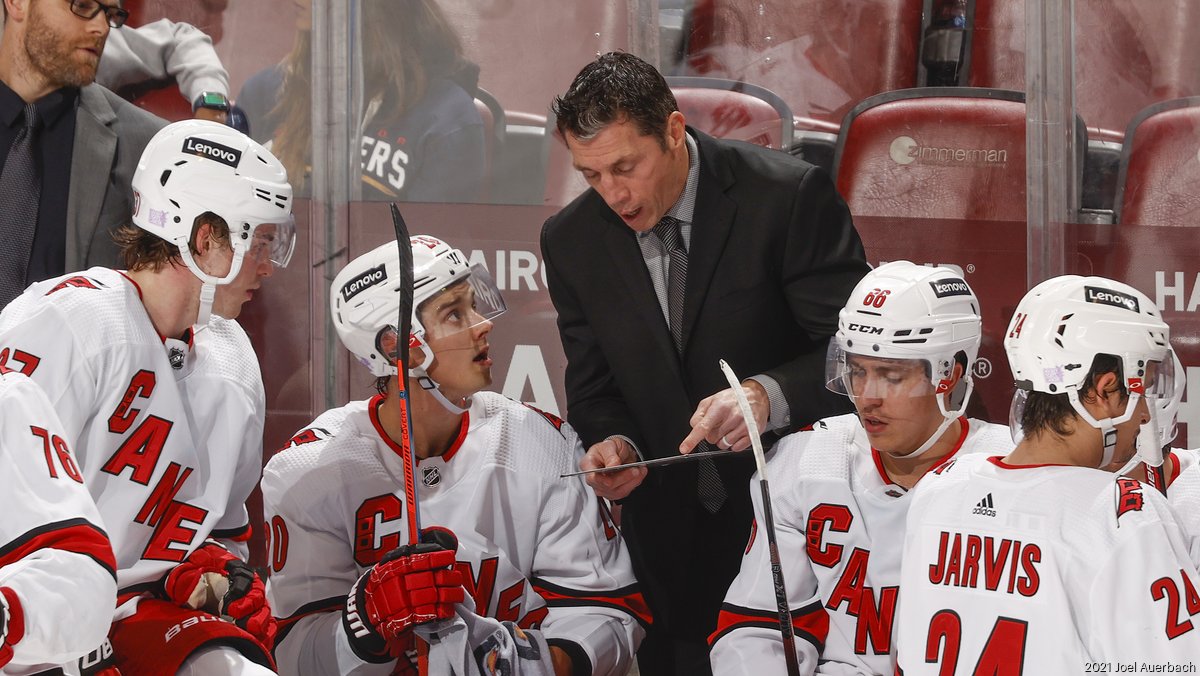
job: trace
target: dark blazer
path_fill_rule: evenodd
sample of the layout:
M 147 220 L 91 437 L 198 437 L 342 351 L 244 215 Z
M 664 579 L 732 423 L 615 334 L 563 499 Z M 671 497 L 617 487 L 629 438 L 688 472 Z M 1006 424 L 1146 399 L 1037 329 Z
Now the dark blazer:
M 854 286 L 867 270 L 863 249 L 846 207 L 826 173 L 785 153 L 739 142 L 717 140 L 689 128 L 699 147 L 700 173 L 689 255 L 682 359 L 678 356 L 633 232 L 612 212 L 595 191 L 589 190 L 545 222 L 540 241 L 567 362 L 565 381 L 569 419 L 587 447 L 616 433 L 631 438 L 647 458 L 673 455 L 690 429 L 688 420 L 700 400 L 728 386 L 717 365 L 723 357 L 741 378 L 766 373 L 778 381 L 790 405 L 792 429 L 849 409 L 849 401 L 824 389 L 824 364 L 829 337 L 836 331 L 837 315 Z M 717 465 L 731 497 L 714 516 L 698 504 L 694 462 L 655 469 L 624 503 L 622 523 L 640 582 L 655 615 L 655 628 L 681 640 L 704 640 L 713 629 L 726 589 L 737 572 L 753 519 L 747 482 L 755 469 L 749 452 L 743 458 L 723 460 Z
M 166 124 L 164 120 L 128 102 L 101 86 L 93 84 L 80 89 L 72 154 L 67 212 L 65 265 L 68 272 L 81 270 L 98 265 L 117 268 L 124 268 L 110 234 L 112 229 L 131 222 L 133 201 L 131 183 L 141 153 L 154 134 Z

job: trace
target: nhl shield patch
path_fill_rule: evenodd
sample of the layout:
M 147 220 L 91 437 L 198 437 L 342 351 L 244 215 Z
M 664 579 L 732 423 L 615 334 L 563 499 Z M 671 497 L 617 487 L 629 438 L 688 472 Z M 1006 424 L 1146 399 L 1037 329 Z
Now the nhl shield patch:
M 432 487 L 438 485 L 441 480 L 440 470 L 436 467 L 427 467 L 423 469 L 423 475 L 422 480 L 425 486 Z

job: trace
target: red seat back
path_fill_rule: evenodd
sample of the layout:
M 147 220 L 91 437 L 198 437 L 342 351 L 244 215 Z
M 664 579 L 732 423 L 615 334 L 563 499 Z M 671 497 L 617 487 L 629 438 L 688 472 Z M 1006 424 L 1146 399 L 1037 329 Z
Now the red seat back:
M 667 77 L 668 81 L 688 124 L 715 137 L 741 140 L 770 148 L 787 150 L 792 145 L 793 118 L 790 110 L 780 97 L 765 89 L 754 85 L 714 78 L 692 77 Z
M 923 0 L 758 0 L 749 3 L 732 0 L 697 0 L 692 13 L 692 27 L 687 43 L 686 74 L 708 76 L 753 83 L 777 93 L 797 115 L 837 123 L 859 100 L 880 92 L 916 86 Z
M 1116 202 L 1116 222 L 1144 225 L 1190 226 L 1200 225 L 1200 96 L 1158 103 L 1141 112 L 1129 125 L 1122 154 Z
M 863 101 L 848 115 L 839 134 L 834 169 L 838 189 L 855 216 L 870 216 L 1025 221 L 1026 207 L 1025 165 L 1026 161 L 1024 96 L 1018 92 L 949 87 L 905 90 L 881 94 Z
M 1122 131 L 1137 112 L 1156 101 L 1200 94 L 1200 52 L 1194 45 L 1196 32 L 1200 29 L 1200 3 L 1190 0 L 1089 0 L 1075 3 L 1075 24 L 1076 104 L 1092 138 L 1120 141 Z M 1025 0 L 975 0 L 974 29 L 972 33 L 968 83 L 972 86 L 1025 90 Z

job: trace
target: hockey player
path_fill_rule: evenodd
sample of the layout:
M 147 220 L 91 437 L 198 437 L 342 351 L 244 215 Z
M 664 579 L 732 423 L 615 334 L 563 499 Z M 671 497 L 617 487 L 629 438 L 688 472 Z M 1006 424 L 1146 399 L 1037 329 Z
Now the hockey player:
M 42 391 L 25 376 L 0 366 L 0 483 L 0 591 L 0 674 L 36 674 L 63 662 L 80 658 L 101 644 L 107 633 L 116 596 L 116 563 L 93 500 L 84 485 L 61 423 Z M 63 631 L 64 620 L 69 617 L 72 631 Z
M 34 284 L 0 313 L 0 352 L 9 368 L 22 370 L 42 387 L 62 419 L 67 438 L 75 439 L 79 470 L 99 509 L 117 558 L 118 604 L 110 637 L 123 674 L 266 673 L 274 628 L 263 584 L 234 552 L 243 552 L 250 527 L 244 503 L 260 475 L 264 396 L 254 349 L 234 318 L 276 264 L 285 264 L 292 247 L 291 191 L 281 164 L 267 151 L 237 131 L 217 123 L 192 120 L 166 126 L 147 144 L 133 179 L 134 222 L 117 230 L 128 271 L 98 268 Z
M 458 623 L 458 639 L 431 647 L 430 664 L 456 664 L 454 673 L 587 674 L 625 676 L 649 620 L 623 542 L 606 509 L 582 480 L 558 478 L 576 467 L 583 452 L 575 432 L 558 418 L 483 389 L 491 383 L 490 322 L 506 308 L 485 269 L 469 265 L 461 252 L 431 236 L 412 237 L 415 285 L 411 346 L 410 394 L 421 523 L 448 529 L 457 536 L 457 563 L 450 551 L 412 557 L 406 523 L 395 362 L 400 258 L 396 243 L 387 243 L 353 260 L 336 277 L 331 288 L 332 319 L 343 343 L 377 378 L 378 396 L 323 413 L 267 464 L 263 480 L 264 510 L 272 532 L 272 571 L 267 590 L 281 627 L 276 656 L 283 674 L 348 674 L 407 673 L 408 657 L 397 658 L 416 622 L 450 617 Z M 430 598 L 463 597 L 467 603 L 415 610 L 405 588 L 421 585 Z M 475 663 L 464 673 L 463 656 Z
M 966 282 L 953 270 L 898 261 L 877 267 L 860 281 L 839 316 L 839 327 L 827 361 L 828 388 L 851 397 L 857 412 L 820 421 L 810 430 L 783 437 L 768 463 L 777 536 L 803 674 L 892 674 L 894 670 L 893 619 L 898 597 L 901 546 L 911 490 L 930 469 L 957 455 L 1012 446 L 1006 428 L 963 416 L 973 387 L 972 370 L 980 345 L 981 321 L 978 300 Z M 729 589 L 712 642 L 711 660 L 715 674 L 785 674 L 786 670 L 766 538 L 756 531 L 763 524 L 762 500 L 754 490 L 756 523 L 739 574 Z
M 1142 425 L 1150 424 L 1158 399 L 1173 392 L 1173 364 L 1168 330 L 1153 301 L 1129 285 L 1098 277 L 1063 276 L 1038 284 L 1021 300 L 1008 328 L 1004 344 L 1017 386 L 1010 422 L 1020 439 L 1012 452 L 964 457 L 946 465 L 919 485 L 909 512 L 902 573 L 903 596 L 897 621 L 899 665 L 906 675 L 960 673 L 1084 673 L 1090 664 L 1117 671 L 1131 663 L 1193 665 L 1200 652 L 1200 634 L 1189 615 L 1197 612 L 1197 573 L 1171 509 L 1159 491 L 1111 470 L 1135 463 L 1135 440 Z

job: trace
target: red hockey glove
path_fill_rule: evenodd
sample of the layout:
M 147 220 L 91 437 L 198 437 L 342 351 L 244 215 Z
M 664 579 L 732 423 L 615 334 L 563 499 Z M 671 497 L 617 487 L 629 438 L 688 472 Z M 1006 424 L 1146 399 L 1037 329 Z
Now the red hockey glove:
M 0 669 L 10 662 L 14 654 L 13 647 L 23 638 L 24 630 L 23 610 L 19 599 L 10 587 L 0 587 Z
M 164 583 L 166 594 L 171 601 L 179 605 L 208 612 L 231 620 L 238 626 L 258 639 L 266 650 L 273 649 L 276 630 L 276 622 L 267 603 L 264 582 L 249 565 L 215 542 L 207 541 L 170 572 Z
M 432 528 L 422 531 L 420 544 L 402 546 L 393 550 L 358 580 L 352 588 L 343 611 L 343 622 L 346 633 L 356 654 L 367 661 L 381 662 L 397 658 L 410 644 L 408 632 L 413 626 L 452 617 L 455 605 L 465 600 L 462 576 L 454 567 L 457 542 L 449 530 Z

